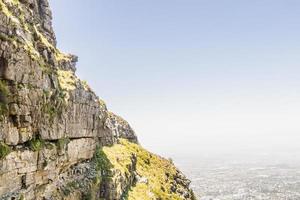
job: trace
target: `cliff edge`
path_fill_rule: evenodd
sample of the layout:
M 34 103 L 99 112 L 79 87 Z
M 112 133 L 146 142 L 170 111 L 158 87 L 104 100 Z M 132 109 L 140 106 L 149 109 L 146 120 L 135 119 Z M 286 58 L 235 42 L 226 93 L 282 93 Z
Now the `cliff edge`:
M 169 161 L 145 150 L 138 144 L 138 140 L 133 130 L 125 120 L 109 111 L 104 103 L 91 89 L 86 82 L 82 81 L 75 75 L 77 56 L 61 53 L 56 47 L 56 40 L 52 25 L 52 14 L 47 0 L 0 0 L 0 200 L 11 200 L 16 199 L 25 200 L 96 199 L 117 200 L 121 199 L 152 200 L 195 199 L 192 191 L 189 187 L 190 181 Z

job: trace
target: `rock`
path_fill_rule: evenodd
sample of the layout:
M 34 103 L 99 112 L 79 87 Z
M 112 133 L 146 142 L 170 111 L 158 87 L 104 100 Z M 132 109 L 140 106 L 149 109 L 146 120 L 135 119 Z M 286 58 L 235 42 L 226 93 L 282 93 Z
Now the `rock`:
M 68 144 L 67 149 L 67 153 L 70 164 L 73 164 L 78 163 L 82 160 L 85 160 L 90 159 L 93 157 L 96 147 L 96 143 L 94 139 L 86 138 L 82 138 L 84 139 L 79 139 L 73 140 Z
M 134 131 L 129 124 L 129 123 L 119 116 L 111 112 L 108 112 L 108 116 L 105 122 L 105 125 L 111 133 L 115 138 L 122 138 L 127 139 L 132 142 L 138 143 L 138 141 L 136 135 Z
M 147 184 L 152 188 L 150 179 L 145 175 L 138 177 L 138 152 L 130 152 L 122 170 L 111 164 L 115 159 L 120 163 L 124 159 L 123 155 L 116 155 L 110 159 L 100 150 L 105 148 L 120 145 L 122 140 L 130 141 L 130 145 L 138 145 L 138 140 L 136 134 L 128 122 L 108 110 L 105 103 L 96 95 L 86 82 L 80 80 L 75 74 L 78 57 L 74 55 L 61 53 L 56 47 L 56 39 L 52 26 L 52 14 L 47 0 L 0 0 L 0 142 L 5 145 L 0 145 L 0 200 L 13 199 L 39 200 L 88 199 L 99 199 L 103 197 L 108 200 L 115 200 L 120 199 L 136 184 Z M 180 186 L 179 193 L 187 199 L 192 199 L 188 188 L 189 182 L 179 171 L 174 177 L 170 174 L 169 178 L 174 182 L 174 186 Z M 148 167 L 154 163 L 149 158 L 144 163 Z M 155 192 L 148 192 L 152 200 L 155 196 Z M 162 190 L 167 190 L 161 186 Z
M 137 179 L 137 183 L 141 183 L 148 184 L 148 179 L 145 177 L 138 177 Z
M 12 171 L 4 174 L 0 174 L 0 198 L 2 194 L 3 196 L 7 193 L 11 193 L 20 190 L 22 186 L 21 183 L 21 175 L 20 177 L 17 173 L 17 171 Z
M 4 140 L 6 144 L 11 145 L 17 145 L 19 141 L 19 136 L 18 129 L 15 127 L 9 126 L 6 130 L 8 131 L 5 133 Z

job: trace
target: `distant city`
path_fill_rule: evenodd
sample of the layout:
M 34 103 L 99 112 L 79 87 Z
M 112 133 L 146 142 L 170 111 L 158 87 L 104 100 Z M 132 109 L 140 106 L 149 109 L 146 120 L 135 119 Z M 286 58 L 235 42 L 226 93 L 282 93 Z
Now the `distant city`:
M 258 162 L 241 162 L 233 161 L 229 162 L 221 159 L 217 161 L 201 161 L 201 159 L 194 159 L 193 162 L 186 162 L 183 160 L 179 161 L 178 163 L 181 168 L 192 181 L 192 187 L 199 200 L 300 200 L 300 167 L 298 164 L 283 162 L 286 164 L 281 164 L 276 160 L 271 159 Z

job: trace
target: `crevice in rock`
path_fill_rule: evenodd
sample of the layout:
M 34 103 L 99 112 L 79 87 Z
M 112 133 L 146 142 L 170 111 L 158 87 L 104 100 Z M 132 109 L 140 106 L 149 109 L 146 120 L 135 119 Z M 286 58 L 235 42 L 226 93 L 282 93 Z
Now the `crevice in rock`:
M 5 57 L 0 57 L 0 79 L 5 79 L 5 74 L 8 67 L 8 63 L 7 59 L 3 58 Z
M 21 178 L 21 189 L 26 189 L 26 175 L 23 175 Z

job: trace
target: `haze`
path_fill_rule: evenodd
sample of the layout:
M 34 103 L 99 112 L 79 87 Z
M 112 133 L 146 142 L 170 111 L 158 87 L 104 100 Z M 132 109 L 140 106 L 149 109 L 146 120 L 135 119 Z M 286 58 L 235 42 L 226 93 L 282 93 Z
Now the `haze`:
M 142 145 L 155 152 L 166 156 L 181 155 L 196 155 L 251 152 L 266 153 L 299 152 L 300 130 L 300 39 L 300 2 L 296 0 L 254 0 L 248 1 L 230 0 L 226 1 L 220 0 L 89 0 L 50 0 L 54 16 L 54 27 L 57 35 L 58 45 L 63 51 L 79 55 L 77 75 L 89 83 L 96 93 L 107 102 L 109 109 L 127 119 L 135 130 Z

